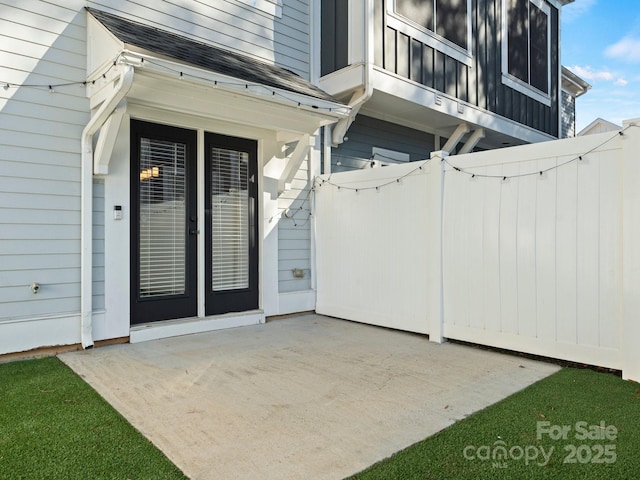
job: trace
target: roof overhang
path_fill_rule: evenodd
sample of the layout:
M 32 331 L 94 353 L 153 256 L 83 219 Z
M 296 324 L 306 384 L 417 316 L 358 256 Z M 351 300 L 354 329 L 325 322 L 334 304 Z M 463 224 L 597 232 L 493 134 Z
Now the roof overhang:
M 276 131 L 283 138 L 312 134 L 320 127 L 334 123 L 349 115 L 349 107 L 289 71 L 207 45 L 195 41 L 95 10 L 88 10 L 88 78 L 96 80 L 87 84 L 92 108 L 96 108 L 109 96 L 122 65 L 133 66 L 135 72 L 132 86 L 126 96 L 127 103 L 182 113 Z M 207 55 L 214 57 L 228 55 L 237 64 L 247 64 L 263 71 L 267 82 L 257 82 L 255 77 L 247 78 L 241 67 L 226 69 L 241 76 L 232 75 L 190 62 L 178 55 L 169 56 L 166 48 L 160 52 L 124 41 L 94 15 L 98 15 L 103 20 L 119 22 L 137 32 L 148 30 L 157 43 L 159 36 L 166 35 L 168 42 L 180 42 L 177 53 L 188 47 L 199 50 L 200 57 Z
M 372 98 L 360 112 L 364 113 L 369 112 L 374 116 L 393 116 L 395 123 L 404 123 L 408 126 L 423 131 L 426 124 L 432 133 L 447 138 L 463 123 L 468 124 L 470 133 L 482 127 L 485 131 L 484 139 L 478 143 L 478 147 L 490 149 L 551 140 L 555 138 L 545 133 L 491 112 L 426 86 L 399 77 L 383 69 L 374 68 L 372 78 L 374 93 Z
M 133 85 L 127 97 L 129 103 L 241 124 L 248 126 L 298 134 L 312 134 L 320 127 L 331 124 L 348 115 L 348 108 L 343 105 L 313 98 L 300 94 L 244 82 L 240 79 L 229 77 L 176 62 L 134 52 L 124 51 L 121 56 L 122 62 L 136 67 Z
M 469 128 L 460 141 L 465 142 L 477 131 L 482 130 L 483 136 L 477 139 L 477 148 L 490 149 L 553 140 L 553 136 L 488 111 L 431 88 L 398 76 L 381 68 L 373 67 L 369 77 L 372 85 L 372 97 L 361 107 L 360 114 L 380 119 L 445 138 L 450 138 L 462 123 Z M 364 65 L 357 65 L 332 74 L 321 81 L 321 85 L 345 102 L 356 88 L 361 88 L 365 78 Z
M 556 7 L 556 8 L 560 8 L 574 2 L 576 0 L 548 0 L 550 4 Z
M 576 74 L 566 67 L 562 65 L 561 73 L 562 71 L 562 88 L 576 98 L 586 93 L 592 88 L 592 86 Z

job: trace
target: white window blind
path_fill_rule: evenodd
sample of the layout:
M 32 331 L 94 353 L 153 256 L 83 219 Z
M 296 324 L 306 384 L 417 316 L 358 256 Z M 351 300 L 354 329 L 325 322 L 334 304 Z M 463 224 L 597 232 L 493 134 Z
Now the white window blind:
M 248 195 L 248 153 L 218 148 L 212 148 L 211 157 L 211 181 L 212 193 L 211 204 L 212 226 L 211 236 L 212 242 L 212 291 L 219 291 L 249 288 L 249 224 Z
M 185 197 L 186 184 L 185 171 L 186 148 L 185 144 L 142 138 L 140 148 L 140 165 L 139 202 L 140 210 L 139 227 L 140 297 L 185 294 L 185 260 L 186 256 L 185 229 L 186 222 Z

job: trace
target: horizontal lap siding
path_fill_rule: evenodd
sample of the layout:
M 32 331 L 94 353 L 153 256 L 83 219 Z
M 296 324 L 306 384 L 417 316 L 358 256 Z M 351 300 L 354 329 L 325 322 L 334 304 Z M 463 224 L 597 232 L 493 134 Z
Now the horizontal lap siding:
M 93 184 L 93 234 L 93 286 L 93 295 L 92 299 L 94 311 L 105 309 L 105 278 L 104 274 L 105 260 L 104 256 L 105 228 L 105 184 L 103 179 L 94 179 Z
M 430 134 L 362 115 L 358 115 L 348 132 L 348 139 L 332 151 L 332 171 L 339 171 L 359 169 L 367 166 L 372 153 L 372 148 L 377 147 L 398 152 L 410 154 L 410 161 L 415 161 L 427 159 L 434 148 L 434 137 Z M 386 158 L 376 157 L 380 162 L 395 163 L 394 161 Z
M 233 1 L 198 2 L 194 1 L 184 2 L 176 0 L 161 2 L 122 0 L 100 0 L 88 2 L 91 7 L 109 12 L 186 36 L 201 42 L 213 44 L 261 59 L 291 70 L 305 78 L 309 79 L 309 0 L 288 0 L 283 2 L 282 18 L 273 17 L 252 6 Z
M 556 8 L 551 8 L 551 62 L 551 108 L 503 84 L 501 66 L 501 31 L 502 5 L 501 0 L 472 0 L 472 66 L 470 67 L 435 49 L 386 25 L 386 0 L 374 0 L 374 61 L 376 65 L 416 82 L 528 126 L 555 136 L 559 135 L 558 105 L 558 14 Z
M 291 188 L 283 193 L 278 200 L 279 212 L 290 211 L 293 218 L 280 217 L 278 225 L 278 266 L 279 292 L 305 291 L 311 289 L 310 232 L 310 215 L 312 199 L 309 192 L 308 171 L 308 162 L 304 161 L 301 167 L 296 174 L 291 184 Z M 304 278 L 296 278 L 293 274 L 293 269 L 301 269 L 304 273 Z
M 563 91 L 562 94 L 562 102 L 563 106 L 562 111 L 562 137 L 565 138 L 570 137 L 574 137 L 576 133 L 575 130 L 575 98 L 568 93 Z
M 75 85 L 55 88 L 55 93 L 49 93 L 47 88 L 13 88 L 0 90 L 0 320 L 64 314 L 78 312 L 80 308 L 80 135 L 90 116 L 84 88 Z M 58 5 L 42 2 L 31 2 L 26 9 L 23 3 L 0 3 L 3 15 L 0 21 L 0 80 L 14 84 L 54 84 L 83 81 L 86 75 L 85 14 L 83 10 L 84 2 L 68 2 Z M 40 292 L 35 296 L 28 287 L 33 281 L 41 284 Z
M 309 73 L 309 2 L 305 0 L 287 0 L 282 7 L 282 18 L 276 18 L 248 5 L 233 1 L 199 2 L 166 1 L 161 5 L 153 2 L 127 0 L 99 1 L 63 0 L 59 2 L 32 1 L 27 3 L 0 0 L 0 80 L 14 85 L 39 84 L 45 88 L 0 88 L 0 320 L 77 313 L 80 309 L 80 144 L 81 134 L 90 117 L 89 105 L 84 88 L 77 85 L 55 88 L 55 93 L 49 93 L 47 85 L 83 81 L 86 77 L 86 6 L 107 11 L 199 40 L 250 55 L 289 69 L 308 79 Z M 104 309 L 104 184 L 98 181 L 94 183 L 93 248 L 93 306 L 95 310 Z M 288 238 L 291 234 L 283 232 L 283 242 L 307 242 L 303 247 L 283 250 L 282 257 L 309 268 L 309 240 Z M 28 287 L 34 281 L 43 284 L 37 296 Z

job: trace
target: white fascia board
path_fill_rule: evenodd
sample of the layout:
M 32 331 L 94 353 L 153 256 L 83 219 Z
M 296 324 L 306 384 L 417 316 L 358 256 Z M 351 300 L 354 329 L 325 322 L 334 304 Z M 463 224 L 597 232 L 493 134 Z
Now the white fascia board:
M 289 107 L 293 106 L 310 113 L 336 121 L 349 115 L 350 108 L 345 105 L 273 87 L 256 84 L 201 68 L 155 56 L 124 50 L 121 56 L 123 62 L 136 67 L 156 74 L 227 91 L 264 101 Z
M 528 143 L 535 143 L 558 139 L 553 136 L 494 113 L 431 88 L 404 78 L 375 66 L 372 73 L 372 82 L 374 90 L 388 93 L 413 103 L 417 106 L 426 108 L 455 117 L 458 122 L 466 122 L 490 131 L 495 131 L 521 140 Z M 464 105 L 463 114 L 458 111 L 458 105 Z M 437 98 L 441 99 L 440 105 L 435 102 Z
M 574 0 L 547 0 L 547 2 L 559 10 L 564 6 L 574 2 Z
M 318 84 L 321 89 L 332 95 L 339 95 L 351 91 L 365 87 L 365 64 L 361 63 L 359 64 L 351 65 L 321 77 Z

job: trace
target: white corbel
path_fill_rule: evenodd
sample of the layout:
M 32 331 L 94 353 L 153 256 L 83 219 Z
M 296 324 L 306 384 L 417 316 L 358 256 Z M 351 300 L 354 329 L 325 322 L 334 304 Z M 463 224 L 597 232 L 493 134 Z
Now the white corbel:
M 108 175 L 109 164 L 119 131 L 126 109 L 126 100 L 122 100 L 105 122 L 100 130 L 94 153 L 94 174 L 101 175 Z
M 469 125 L 465 123 L 461 123 L 457 127 L 441 150 L 445 151 L 450 152 L 454 149 L 461 140 L 464 135 L 468 133 L 470 129 Z
M 475 147 L 481 139 L 485 137 L 485 131 L 483 128 L 479 128 L 472 133 L 464 144 L 459 151 L 458 154 L 463 154 L 470 153 Z
M 310 134 L 304 134 L 299 140 L 286 165 L 278 181 L 278 193 L 280 194 L 285 191 L 287 187 L 292 181 L 307 155 L 310 148 Z

